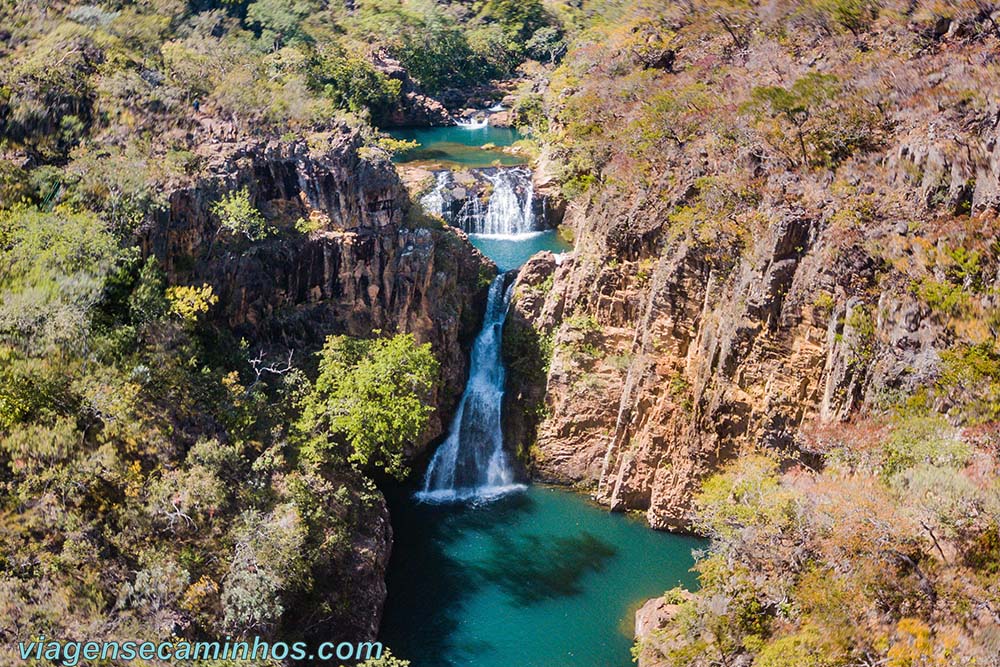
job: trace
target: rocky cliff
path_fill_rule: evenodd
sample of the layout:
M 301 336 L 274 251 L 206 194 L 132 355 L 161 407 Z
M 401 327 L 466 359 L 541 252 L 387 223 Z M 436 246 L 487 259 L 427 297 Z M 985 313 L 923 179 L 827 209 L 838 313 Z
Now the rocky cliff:
M 947 76 L 953 88 L 977 76 L 967 63 L 983 56 L 974 40 L 926 45 L 924 33 L 869 37 L 869 43 L 895 40 L 925 44 L 921 59 L 896 65 L 928 74 L 927 80 L 892 81 L 888 64 L 850 60 L 848 44 L 823 61 L 812 57 L 832 47 L 804 38 L 790 54 L 762 33 L 729 61 L 722 34 L 700 43 L 682 38 L 671 72 L 643 76 L 622 68 L 637 52 L 619 43 L 653 29 L 641 22 L 604 45 L 587 44 L 554 78 L 549 92 L 551 136 L 565 137 L 586 121 L 607 123 L 603 139 L 622 141 L 589 150 L 604 152 L 585 178 L 596 183 L 571 198 L 565 221 L 578 238 L 573 256 L 560 263 L 545 255 L 534 257 L 518 277 L 508 331 L 518 354 L 534 354 L 550 365 L 541 376 L 512 373 L 512 408 L 529 416 L 512 419 L 511 445 L 524 452 L 537 479 L 580 486 L 614 510 L 643 510 L 653 528 L 684 529 L 692 493 L 706 475 L 742 452 L 758 446 L 809 461 L 802 429 L 893 409 L 915 395 L 933 409 L 948 411 L 961 384 L 963 354 L 993 337 L 984 313 L 995 307 L 996 263 L 991 251 L 997 202 L 997 109 L 992 105 L 958 103 L 937 85 Z M 776 135 L 788 131 L 771 105 L 756 113 L 751 105 L 801 78 L 831 86 L 842 96 L 885 95 L 896 104 L 857 122 L 862 135 L 849 158 L 828 153 L 826 168 L 801 169 L 787 155 Z M 647 145 L 625 139 L 626 128 L 654 128 L 657 121 L 673 128 Z M 714 87 L 700 87 L 710 72 L 743 106 L 712 106 Z M 562 158 L 563 180 L 581 152 L 565 141 L 551 150 Z M 820 152 L 834 116 L 814 135 L 802 134 L 803 150 Z M 827 101 L 831 114 L 861 116 L 870 103 L 853 96 L 846 111 Z M 783 68 L 776 84 L 765 63 L 778 56 Z M 646 104 L 633 92 L 641 84 L 660 102 Z M 592 78 L 573 80 L 574 67 Z
M 172 284 L 209 284 L 220 300 L 212 311 L 220 324 L 273 358 L 284 360 L 291 350 L 294 365 L 309 368 L 313 352 L 331 333 L 358 336 L 412 332 L 419 342 L 430 342 L 442 368 L 433 398 L 436 410 L 413 456 L 441 433 L 462 390 L 467 372 L 467 351 L 480 323 L 487 285 L 496 271 L 460 234 L 413 216 L 408 196 L 384 153 L 365 147 L 359 133 L 345 129 L 290 142 L 249 140 L 201 146 L 207 166 L 202 175 L 169 191 L 168 204 L 141 232 L 143 249 L 160 259 Z M 349 516 L 331 516 L 328 539 L 340 545 L 346 525 L 348 548 L 330 548 L 311 574 L 317 583 L 289 601 L 289 633 L 296 634 L 306 627 L 308 637 L 367 640 L 375 639 L 386 594 L 384 576 L 391 548 L 391 529 L 384 499 L 357 473 L 342 471 L 321 486 L 332 494 L 339 488 L 351 498 L 329 497 L 328 512 L 347 507 Z M 253 241 L 222 231 L 212 203 L 244 187 L 273 230 L 265 239 Z
M 458 233 L 412 215 L 407 194 L 385 153 L 364 146 L 362 136 L 347 128 L 293 142 L 259 141 L 203 146 L 209 164 L 206 176 L 171 191 L 168 205 L 143 232 L 143 248 L 161 258 L 173 284 L 210 284 L 220 299 L 217 314 L 237 336 L 245 336 L 283 359 L 291 349 L 301 361 L 329 335 L 411 332 L 419 342 L 430 342 L 443 370 L 433 398 L 437 409 L 423 438 L 424 445 L 439 436 L 462 390 L 467 372 L 467 351 L 478 328 L 487 286 L 496 269 Z M 273 236 L 254 242 L 222 232 L 211 207 L 223 194 L 245 187 L 274 230 Z
M 678 239 L 665 244 L 660 254 L 631 253 L 609 237 L 615 229 L 593 230 L 593 220 L 609 219 L 593 209 L 571 208 L 567 221 L 577 229 L 581 239 L 573 256 L 558 266 L 552 256 L 536 256 L 521 272 L 515 290 L 512 337 L 550 338 L 551 361 L 542 392 L 537 384 L 518 387 L 529 413 L 543 415 L 535 434 L 521 427 L 521 448 L 535 438 L 530 455 L 534 475 L 543 480 L 583 486 L 614 510 L 641 509 L 655 528 L 683 528 L 691 494 L 703 476 L 748 446 L 765 446 L 792 453 L 803 422 L 847 419 L 859 409 L 878 407 L 894 394 L 907 395 L 933 382 L 950 336 L 946 326 L 914 295 L 909 279 L 893 273 L 887 261 L 868 252 L 871 237 L 904 253 L 910 230 L 883 229 L 845 239 L 843 229 L 830 223 L 830 213 L 780 208 L 727 273 L 716 270 L 709 255 L 717 250 Z

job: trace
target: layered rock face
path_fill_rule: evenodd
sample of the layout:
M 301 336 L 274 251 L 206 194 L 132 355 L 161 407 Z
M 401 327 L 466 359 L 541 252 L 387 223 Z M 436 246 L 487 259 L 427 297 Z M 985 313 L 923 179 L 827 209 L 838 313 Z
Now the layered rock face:
M 520 355 L 552 356 L 547 374 L 512 374 L 511 410 L 528 416 L 510 418 L 510 446 L 525 453 L 535 478 L 581 487 L 614 510 L 644 510 L 652 528 L 684 530 L 692 496 L 705 476 L 750 447 L 763 447 L 809 461 L 799 436 L 802 425 L 837 421 L 883 406 L 932 384 L 941 370 L 940 353 L 959 340 L 954 325 L 919 298 L 913 269 L 978 237 L 978 223 L 959 220 L 907 224 L 898 220 L 931 220 L 933 211 L 958 207 L 987 215 L 995 207 L 996 161 L 991 155 L 996 142 L 991 130 L 976 139 L 969 153 L 977 159 L 951 159 L 931 148 L 916 150 L 905 136 L 886 150 L 890 171 L 882 182 L 854 183 L 872 199 L 899 201 L 901 189 L 917 186 L 897 208 L 898 219 L 846 226 L 834 198 L 789 203 L 788 190 L 804 186 L 783 183 L 759 204 L 760 221 L 741 247 L 705 244 L 670 229 L 669 212 L 701 195 L 693 180 L 678 186 L 676 199 L 655 205 L 623 192 L 608 193 L 586 205 L 571 205 L 565 220 L 578 236 L 575 254 L 558 264 L 552 255 L 538 255 L 520 271 L 507 333 Z M 900 155 L 917 162 L 919 168 L 899 166 Z
M 358 133 L 346 129 L 312 138 L 312 148 L 304 143 L 259 142 L 214 146 L 210 175 L 170 193 L 169 206 L 144 232 L 144 248 L 162 259 L 172 284 L 210 284 L 220 299 L 216 314 L 238 335 L 260 343 L 282 359 L 292 349 L 301 362 L 330 334 L 371 335 L 373 331 L 413 333 L 418 342 L 430 342 L 442 366 L 442 375 L 434 400 L 437 409 L 423 440 L 425 444 L 439 436 L 465 383 L 467 350 L 477 329 L 493 267 L 460 235 L 448 229 L 434 229 L 407 224 L 410 205 L 406 192 L 388 160 L 365 148 Z M 219 221 L 210 208 L 224 193 L 247 187 L 252 200 L 275 228 L 274 235 L 255 243 L 219 231 Z
M 309 366 L 313 351 L 331 334 L 367 335 L 411 332 L 419 342 L 430 342 L 442 368 L 433 399 L 436 409 L 414 456 L 442 432 L 460 395 L 467 372 L 467 350 L 479 326 L 488 284 L 496 270 L 457 232 L 408 224 L 411 203 L 387 158 L 364 148 L 357 132 L 345 130 L 290 143 L 253 141 L 203 146 L 207 175 L 170 191 L 168 207 L 142 231 L 142 248 L 160 259 L 172 284 L 211 285 L 219 301 L 212 311 L 220 324 L 282 362 L 291 349 L 295 366 Z M 385 500 L 357 472 L 341 471 L 330 484 L 351 494 L 350 547 L 335 551 L 312 573 L 317 584 L 292 603 L 290 614 L 298 629 L 309 627 L 311 636 L 341 640 L 374 640 L 386 594 L 384 576 L 391 548 L 391 529 Z M 224 195 L 244 187 L 274 232 L 265 239 L 253 241 L 222 231 L 211 206 Z

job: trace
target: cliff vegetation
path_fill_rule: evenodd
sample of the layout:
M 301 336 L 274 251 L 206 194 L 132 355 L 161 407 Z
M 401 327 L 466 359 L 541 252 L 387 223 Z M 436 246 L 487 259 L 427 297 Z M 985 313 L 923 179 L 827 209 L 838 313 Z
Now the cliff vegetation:
M 537 478 L 578 486 L 617 511 L 640 510 L 656 528 L 697 531 L 713 539 L 698 563 L 700 591 L 672 591 L 640 611 L 638 657 L 643 665 L 996 665 L 1000 647 L 996 536 L 1000 522 L 997 419 L 1000 372 L 997 214 L 1000 209 L 997 88 L 998 5 L 981 2 L 697 2 L 581 3 L 571 24 L 568 51 L 558 66 L 535 68 L 520 90 L 514 115 L 540 151 L 538 183 L 568 203 L 565 220 L 576 240 L 569 257 L 536 256 L 519 274 L 507 339 L 515 356 L 536 355 L 548 364 L 511 372 L 517 387 L 509 437 Z

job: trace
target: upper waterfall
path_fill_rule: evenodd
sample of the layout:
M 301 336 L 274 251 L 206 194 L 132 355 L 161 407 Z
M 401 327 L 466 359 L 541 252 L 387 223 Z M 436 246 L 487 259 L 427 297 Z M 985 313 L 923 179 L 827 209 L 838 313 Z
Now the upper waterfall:
M 460 119 L 455 121 L 455 124 L 459 127 L 470 129 L 481 129 L 487 127 L 489 124 L 488 117 L 484 114 L 480 114 L 468 119 Z
M 470 234 L 494 237 L 515 237 L 544 230 L 544 200 L 536 201 L 530 169 L 520 167 L 512 168 L 475 170 L 474 177 L 483 183 L 482 193 L 477 192 L 475 188 L 457 181 L 454 173 L 449 170 L 437 171 L 435 186 L 419 200 L 425 210 L 440 215 L 447 222 Z M 536 215 L 536 206 L 541 206 L 543 215 Z

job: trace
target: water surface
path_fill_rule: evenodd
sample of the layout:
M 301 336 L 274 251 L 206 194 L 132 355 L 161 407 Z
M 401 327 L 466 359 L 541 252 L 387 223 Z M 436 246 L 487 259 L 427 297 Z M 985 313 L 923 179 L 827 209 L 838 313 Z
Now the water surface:
M 388 597 L 380 638 L 395 654 L 412 661 L 412 667 L 629 667 L 634 611 L 643 602 L 680 583 L 694 587 L 691 550 L 704 544 L 700 539 L 651 531 L 641 520 L 611 514 L 572 492 L 532 485 L 527 491 L 509 495 L 487 504 L 432 505 L 415 503 L 408 494 L 389 499 L 394 530 L 394 547 L 388 575 Z
M 415 667 L 626 667 L 631 665 L 632 625 L 637 606 L 679 583 L 693 587 L 691 549 L 702 545 L 698 539 L 653 532 L 641 520 L 610 514 L 576 493 L 543 487 L 515 485 L 509 473 L 494 465 L 502 437 L 499 415 L 504 373 L 498 352 L 502 313 L 490 312 L 476 343 L 471 378 L 450 435 L 435 454 L 421 497 L 433 501 L 477 498 L 461 503 L 417 502 L 411 489 L 396 489 L 397 496 L 389 496 L 395 542 L 387 576 L 388 596 L 379 639 Z M 451 183 L 447 173 L 438 172 L 436 189 L 422 199 L 422 206 L 468 231 L 504 232 L 470 235 L 471 242 L 505 271 L 519 267 L 534 253 L 544 250 L 562 252 L 570 249 L 554 230 L 538 231 L 531 174 L 526 170 L 512 170 L 492 177 L 493 190 L 485 207 L 474 197 L 457 214 L 445 205 L 444 191 Z M 393 131 L 393 137 L 421 140 L 423 160 L 430 155 L 471 166 L 484 166 L 483 142 L 508 145 L 516 139 L 514 131 L 490 127 L 474 130 L 456 127 Z M 495 290 L 504 287 L 500 278 L 491 289 L 491 304 L 497 304 Z M 414 151 L 400 159 L 417 159 Z
M 501 271 L 511 270 L 520 266 L 537 252 L 550 251 L 557 254 L 569 251 L 572 246 L 560 236 L 555 229 L 514 236 L 493 236 L 473 234 L 469 236 L 471 243 L 487 256 L 493 260 Z
M 522 137 L 516 129 L 488 126 L 472 129 L 456 126 L 421 128 L 404 128 L 388 130 L 389 135 L 396 139 L 417 141 L 421 146 L 399 154 L 393 159 L 397 162 L 422 162 L 431 165 L 462 167 L 514 166 L 527 163 L 523 156 L 511 154 L 499 149 L 511 145 Z M 495 147 L 484 149 L 488 144 Z

